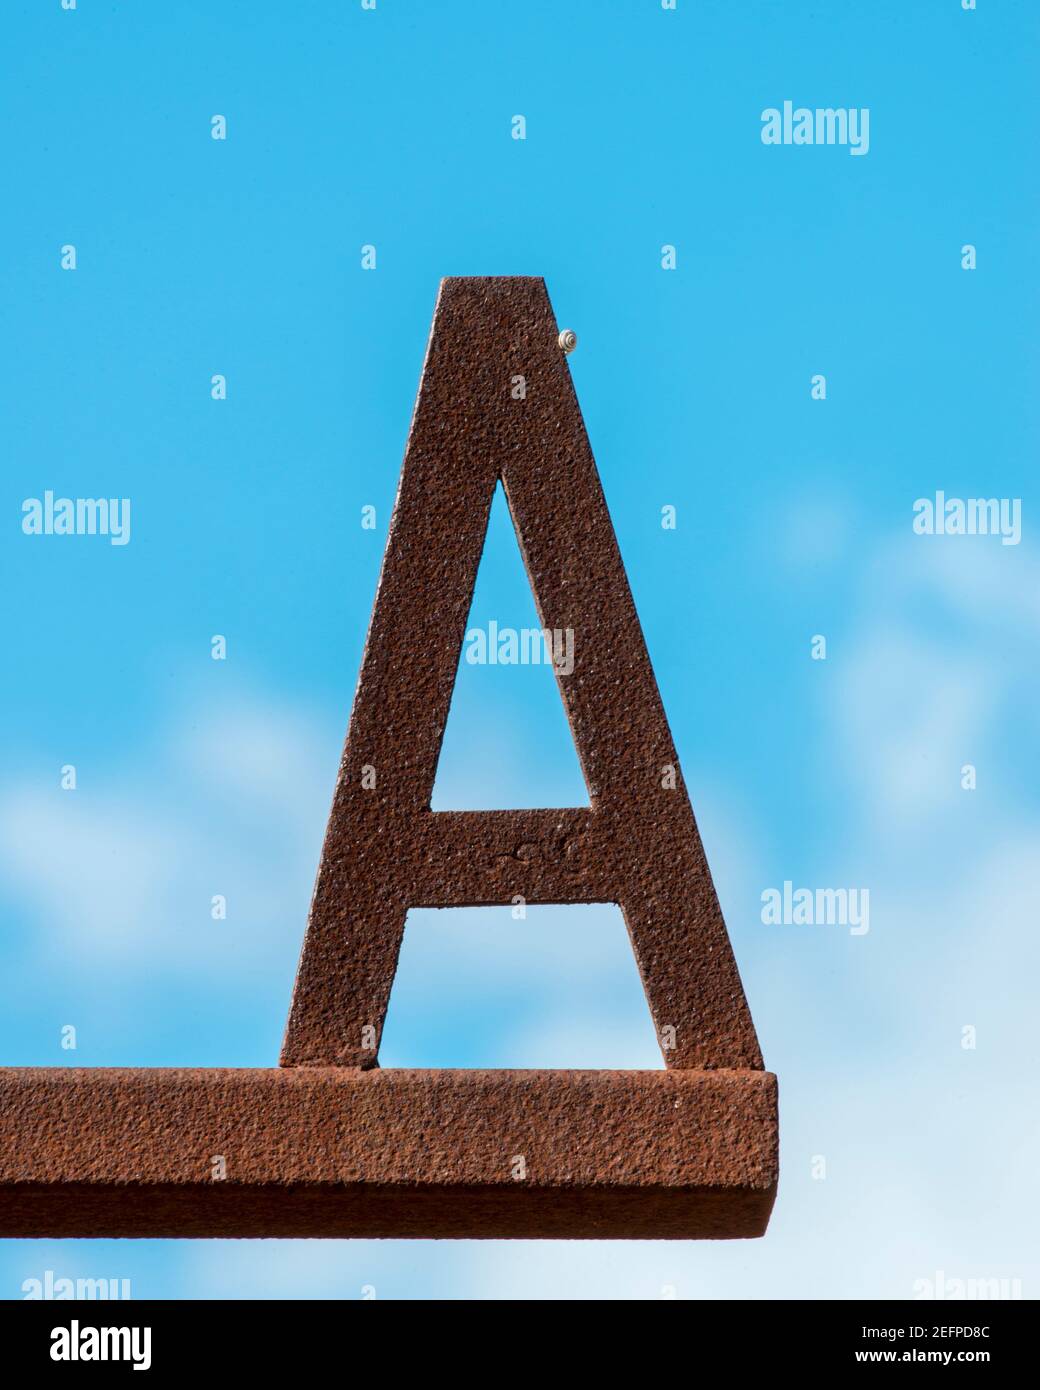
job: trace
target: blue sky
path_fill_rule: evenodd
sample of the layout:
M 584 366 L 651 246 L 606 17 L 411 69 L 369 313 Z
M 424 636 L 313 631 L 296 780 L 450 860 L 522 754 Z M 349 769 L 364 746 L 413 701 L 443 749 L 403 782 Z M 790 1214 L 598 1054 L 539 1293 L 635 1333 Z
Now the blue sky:
M 142 1242 L 0 1242 L 0 1295 L 43 1273 L 132 1279 L 135 1296 L 410 1297 L 910 1296 L 918 1279 L 1003 1277 L 1037 1293 L 1037 1217 L 1022 1199 L 1039 1157 L 1033 1011 L 1037 965 L 1040 557 L 1034 531 L 1038 348 L 1037 186 L 1032 128 L 1040 14 L 1027 3 L 837 4 L 622 0 L 575 4 L 317 0 L 298 8 L 248 3 L 12 3 L 6 9 L 0 108 L 3 131 L 0 561 L 5 601 L 0 694 L 0 1062 L 7 1065 L 271 1065 L 276 1058 L 439 277 L 452 274 L 543 274 L 560 321 L 580 335 L 570 366 L 764 1051 L 781 1084 L 782 1182 L 766 1239 L 728 1244 L 270 1243 Z M 619 913 L 608 907 L 411 916 L 382 1052 L 387 1065 L 660 1065 Z M 585 798 L 557 692 L 546 668 L 462 668 L 434 806 L 570 804 Z M 131 498 L 131 540 L 22 535 L 22 503 L 46 492 Z M 761 892 L 783 884 L 868 887 L 871 931 L 762 924 Z M 870 109 L 870 149 L 764 146 L 760 113 L 784 103 Z M 1021 499 L 1022 540 L 913 534 L 912 503 L 941 489 L 949 496 Z M 525 626 L 534 612 L 504 506 L 497 503 L 473 619 Z M 227 921 L 210 920 L 215 893 L 228 897 Z M 228 660 L 210 660 L 215 633 L 227 636 Z M 377 269 L 361 270 L 361 245 L 376 245 Z M 210 139 L 212 115 L 226 116 L 227 140 Z

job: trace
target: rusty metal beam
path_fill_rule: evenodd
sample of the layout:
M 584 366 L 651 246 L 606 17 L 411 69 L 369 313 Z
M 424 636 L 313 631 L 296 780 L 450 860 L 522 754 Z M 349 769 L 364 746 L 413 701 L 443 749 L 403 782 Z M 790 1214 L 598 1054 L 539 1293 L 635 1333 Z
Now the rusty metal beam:
M 0 1236 L 445 1237 L 752 1237 L 764 1232 L 775 1190 L 776 1098 L 774 1077 L 762 1072 L 532 1072 L 299 1069 L 16 1069 L 0 1070 Z

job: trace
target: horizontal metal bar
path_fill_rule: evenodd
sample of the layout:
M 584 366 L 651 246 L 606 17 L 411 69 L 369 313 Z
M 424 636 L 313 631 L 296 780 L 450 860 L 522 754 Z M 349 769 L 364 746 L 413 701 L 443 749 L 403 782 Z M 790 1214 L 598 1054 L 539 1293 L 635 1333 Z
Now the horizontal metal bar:
M 764 1233 L 775 1195 L 778 1167 L 776 1078 L 759 1071 L 603 1071 L 371 1070 L 320 1067 L 267 1069 L 0 1069 L 0 1236 L 317 1236 L 671 1238 L 755 1236 Z

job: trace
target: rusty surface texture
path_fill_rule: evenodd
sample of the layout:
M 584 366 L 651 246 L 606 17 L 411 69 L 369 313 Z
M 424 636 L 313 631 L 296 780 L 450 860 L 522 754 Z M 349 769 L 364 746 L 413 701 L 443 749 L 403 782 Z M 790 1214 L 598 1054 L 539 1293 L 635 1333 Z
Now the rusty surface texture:
M 724 1237 L 761 1235 L 765 1228 L 775 1191 L 776 1080 L 765 1072 L 558 1072 L 359 1070 L 347 1068 L 224 1070 L 16 1068 L 0 1072 L 0 1236 Z M 215 1178 L 215 1157 L 223 1158 L 225 1177 Z
M 374 1066 L 408 908 L 509 904 L 516 894 L 533 903 L 618 903 L 624 914 L 659 1038 L 675 1042 L 663 1052 L 668 1068 L 763 1068 L 761 1054 L 665 716 L 545 286 L 540 278 L 451 278 L 442 282 L 322 857 L 282 1055 L 282 1064 Z M 574 671 L 556 675 L 590 796 L 586 809 L 452 813 L 430 812 L 432 790 L 495 486 L 501 478 L 543 628 L 574 632 Z M 374 769 L 376 787 L 366 790 L 364 769 Z
M 763 1234 L 775 1196 L 778 1167 L 776 1078 L 766 1072 L 670 734 L 544 284 L 532 278 L 461 278 L 442 282 L 278 1069 L 0 1069 L 0 1236 L 739 1237 Z M 510 904 L 518 894 L 531 903 L 618 903 L 626 921 L 667 1067 L 658 1072 L 420 1071 L 378 1068 L 378 1048 L 408 908 Z M 573 671 L 555 672 L 589 791 L 589 806 L 571 809 L 433 813 L 429 805 L 493 494 L 501 478 L 543 627 L 573 633 Z

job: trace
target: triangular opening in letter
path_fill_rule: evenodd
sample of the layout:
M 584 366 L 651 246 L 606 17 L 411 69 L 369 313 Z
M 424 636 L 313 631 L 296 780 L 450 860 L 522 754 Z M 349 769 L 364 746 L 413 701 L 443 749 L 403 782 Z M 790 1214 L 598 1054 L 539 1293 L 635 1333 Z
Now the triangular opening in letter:
M 557 666 L 564 678 L 574 666 L 574 631 L 541 627 L 503 488 L 496 487 L 441 750 L 431 804 L 433 811 L 477 811 L 590 804 L 555 675 Z

